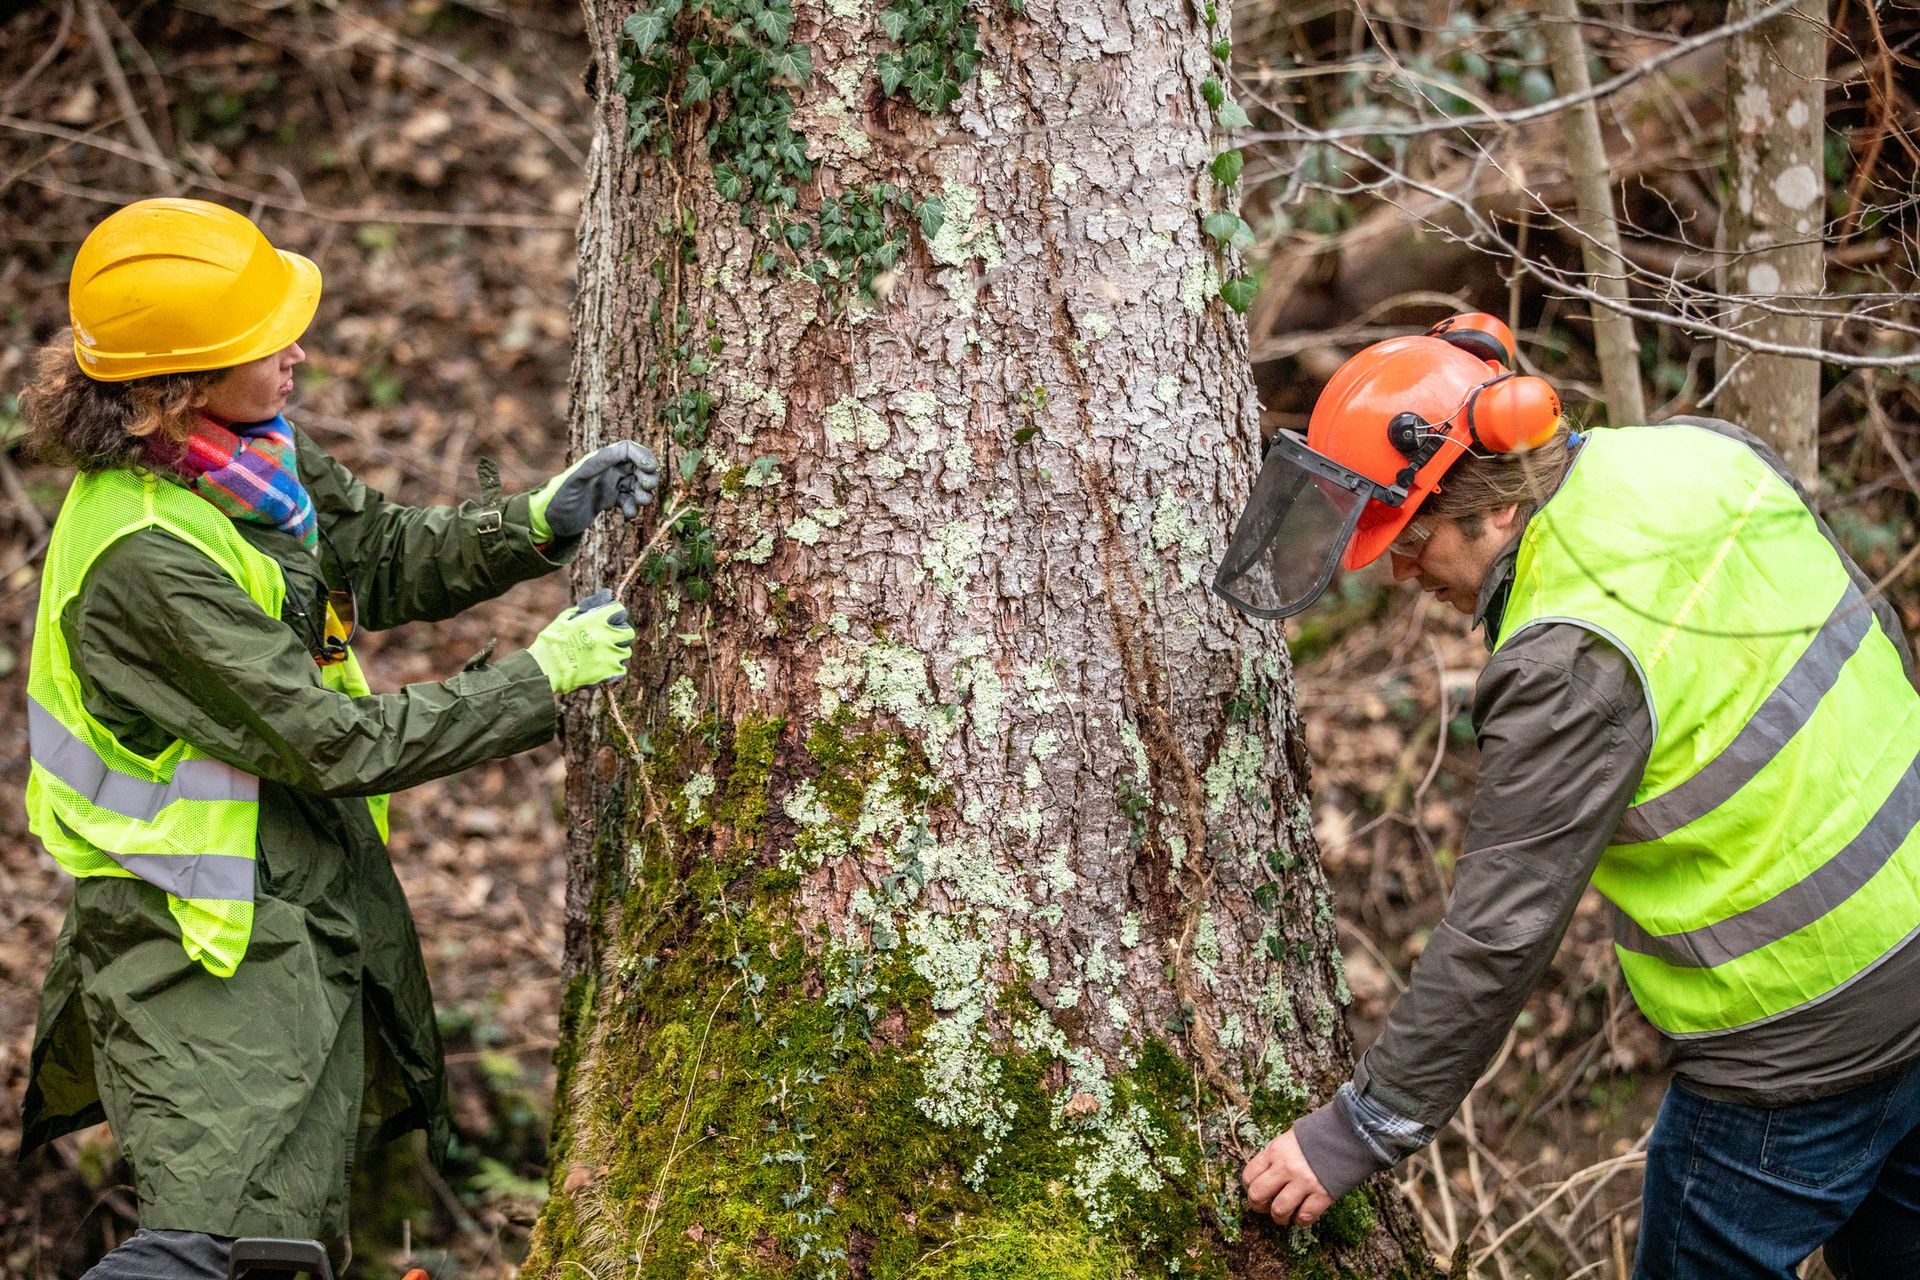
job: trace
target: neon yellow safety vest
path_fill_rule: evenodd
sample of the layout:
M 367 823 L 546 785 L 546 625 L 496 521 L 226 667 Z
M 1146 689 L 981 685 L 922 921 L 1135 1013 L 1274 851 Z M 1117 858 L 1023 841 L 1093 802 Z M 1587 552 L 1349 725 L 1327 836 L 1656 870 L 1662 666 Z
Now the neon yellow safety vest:
M 203 552 L 272 617 L 279 618 L 285 592 L 284 575 L 275 560 L 246 543 L 227 516 L 192 492 L 155 476 L 120 469 L 78 475 L 61 509 L 46 555 L 28 681 L 31 766 L 26 796 L 30 828 L 64 869 L 74 876 L 137 877 L 165 890 L 187 954 L 216 976 L 231 977 L 246 953 L 252 927 L 258 818 L 258 779 L 178 739 L 152 758 L 132 751 L 87 712 L 60 619 L 97 558 L 120 539 L 148 527 L 157 527 Z M 358 661 L 350 653 L 344 662 L 314 670 L 317 681 L 352 697 L 369 692 Z M 386 796 L 368 799 L 380 836 L 386 839 Z
M 1920 933 L 1920 704 L 1890 640 L 1803 502 L 1758 453 L 1704 427 L 1674 425 L 1592 431 L 1561 488 L 1530 521 L 1518 547 L 1515 578 L 1495 649 L 1529 625 L 1569 622 L 1605 635 L 1634 663 L 1649 697 L 1654 724 L 1652 752 L 1629 809 L 1602 857 L 1593 882 L 1617 908 L 1615 945 L 1634 996 L 1647 1018 L 1672 1037 L 1711 1035 L 1764 1021 L 1828 997 Z

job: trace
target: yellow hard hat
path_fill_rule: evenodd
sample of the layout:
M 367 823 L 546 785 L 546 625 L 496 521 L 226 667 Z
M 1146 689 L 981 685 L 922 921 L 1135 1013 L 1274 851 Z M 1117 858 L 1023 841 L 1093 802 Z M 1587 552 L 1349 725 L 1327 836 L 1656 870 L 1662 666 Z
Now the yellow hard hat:
M 321 291 L 320 269 L 306 257 L 276 250 L 250 219 L 225 207 L 193 199 L 157 198 L 133 203 L 108 216 L 84 240 L 72 268 L 69 296 L 76 358 L 83 373 L 96 380 L 114 382 L 169 373 L 223 369 L 268 356 L 294 342 L 312 321 Z

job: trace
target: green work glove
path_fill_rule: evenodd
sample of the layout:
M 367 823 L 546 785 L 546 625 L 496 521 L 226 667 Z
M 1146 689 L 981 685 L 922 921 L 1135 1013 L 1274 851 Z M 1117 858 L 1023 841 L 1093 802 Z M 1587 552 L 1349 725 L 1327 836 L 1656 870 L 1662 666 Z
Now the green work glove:
M 528 649 L 547 676 L 555 694 L 563 694 L 588 685 L 609 683 L 625 676 L 635 634 L 625 607 L 618 604 L 610 590 L 599 589 L 562 613 L 538 635 Z
M 556 538 L 570 538 L 583 533 L 595 517 L 617 506 L 628 519 L 637 516 L 640 506 L 651 501 L 658 484 L 658 462 L 648 449 L 629 440 L 603 447 L 581 459 L 532 494 L 529 511 L 534 540 L 543 543 Z

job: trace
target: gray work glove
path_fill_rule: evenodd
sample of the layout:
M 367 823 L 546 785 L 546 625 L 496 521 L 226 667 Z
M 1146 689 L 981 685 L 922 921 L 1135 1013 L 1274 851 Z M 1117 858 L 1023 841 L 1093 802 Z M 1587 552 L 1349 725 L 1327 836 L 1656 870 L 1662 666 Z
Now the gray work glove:
M 651 502 L 659 481 L 657 460 L 647 448 L 631 441 L 622 441 L 594 451 L 558 475 L 531 496 L 529 512 L 534 539 L 538 542 L 577 536 L 600 514 L 617 506 L 629 520 L 637 515 L 641 506 Z

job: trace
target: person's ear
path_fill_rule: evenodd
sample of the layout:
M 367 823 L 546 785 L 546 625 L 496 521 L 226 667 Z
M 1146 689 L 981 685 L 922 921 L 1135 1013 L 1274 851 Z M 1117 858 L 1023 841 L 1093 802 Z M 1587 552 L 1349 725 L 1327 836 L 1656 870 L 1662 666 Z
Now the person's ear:
M 1504 538 L 1512 532 L 1517 523 L 1519 512 L 1519 504 L 1509 504 L 1486 513 L 1486 519 L 1490 530 Z

